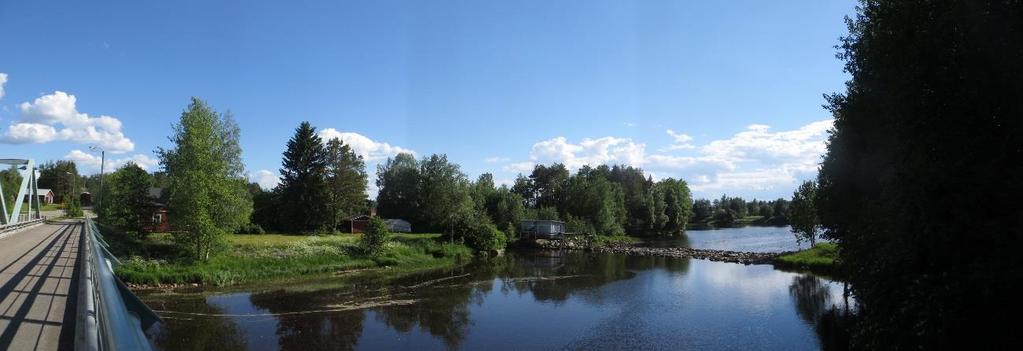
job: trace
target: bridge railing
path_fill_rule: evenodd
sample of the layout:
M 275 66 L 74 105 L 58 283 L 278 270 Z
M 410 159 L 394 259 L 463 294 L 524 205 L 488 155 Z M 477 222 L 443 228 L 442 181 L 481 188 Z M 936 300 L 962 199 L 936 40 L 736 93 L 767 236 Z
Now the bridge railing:
M 23 228 L 39 224 L 45 221 L 47 219 L 45 217 L 36 219 L 31 220 L 21 221 L 11 224 L 0 225 L 0 233 L 3 233 Z
M 75 350 L 152 350 L 144 332 L 160 320 L 158 316 L 135 296 L 114 274 L 114 269 L 120 262 L 108 250 L 108 246 L 92 219 L 86 219 L 84 226 L 85 231 L 80 244 L 82 248 L 80 259 L 81 278 L 79 284 Z

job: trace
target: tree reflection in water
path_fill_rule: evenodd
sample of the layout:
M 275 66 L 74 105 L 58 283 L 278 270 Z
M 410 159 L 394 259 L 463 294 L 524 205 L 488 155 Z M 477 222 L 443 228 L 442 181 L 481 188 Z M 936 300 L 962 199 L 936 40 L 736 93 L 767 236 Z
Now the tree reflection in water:
M 794 300 L 797 313 L 802 319 L 813 326 L 820 339 L 822 348 L 826 350 L 844 350 L 848 348 L 850 338 L 848 332 L 854 317 L 850 313 L 851 308 L 846 300 L 834 301 L 831 290 L 822 279 L 809 274 L 796 276 L 789 288 L 790 293 Z
M 149 305 L 159 310 L 180 311 L 186 311 L 207 315 L 184 315 L 166 314 L 162 316 L 164 320 L 159 325 L 160 330 L 156 333 L 155 342 L 165 350 L 238 350 L 246 348 L 246 342 L 238 326 L 227 317 L 217 316 L 224 314 L 223 310 L 207 302 L 203 296 L 187 298 L 177 298 L 164 300 L 148 301 Z

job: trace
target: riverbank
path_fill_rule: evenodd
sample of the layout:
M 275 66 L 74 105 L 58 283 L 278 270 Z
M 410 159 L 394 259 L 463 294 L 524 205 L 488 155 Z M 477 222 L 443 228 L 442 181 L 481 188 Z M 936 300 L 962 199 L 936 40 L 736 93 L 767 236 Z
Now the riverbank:
M 519 247 L 553 250 L 583 250 L 601 253 L 621 254 L 643 256 L 651 256 L 704 259 L 712 261 L 746 264 L 772 264 L 778 256 L 790 253 L 789 252 L 775 253 L 746 252 L 722 250 L 698 249 L 683 247 L 649 247 L 637 246 L 633 238 L 621 237 L 624 239 L 614 240 L 618 237 L 597 237 L 596 241 L 583 237 L 577 237 L 560 240 L 534 239 L 521 240 L 515 244 Z
M 189 261 L 176 252 L 168 234 L 152 234 L 144 240 L 134 240 L 134 248 L 119 247 L 114 250 L 124 260 L 115 273 L 132 288 L 150 288 L 209 285 L 226 286 L 259 281 L 282 279 L 321 274 L 342 274 L 353 271 L 380 268 L 391 268 L 409 271 L 446 267 L 466 262 L 472 258 L 471 250 L 464 246 L 439 242 L 436 235 L 424 234 L 396 235 L 380 255 L 371 257 L 360 254 L 358 248 L 359 235 L 347 234 L 322 236 L 264 235 L 231 235 L 225 252 L 205 262 Z
M 834 243 L 826 242 L 821 242 L 811 248 L 781 255 L 775 259 L 774 265 L 780 268 L 800 270 L 831 275 L 835 274 L 836 260 L 838 256 L 838 248 Z

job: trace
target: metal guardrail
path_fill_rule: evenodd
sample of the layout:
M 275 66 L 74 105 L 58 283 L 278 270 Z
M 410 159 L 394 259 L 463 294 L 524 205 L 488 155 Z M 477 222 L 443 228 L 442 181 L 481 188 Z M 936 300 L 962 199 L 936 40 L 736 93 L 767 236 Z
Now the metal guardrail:
M 0 233 L 2 233 L 19 229 L 39 224 L 45 221 L 47 219 L 44 217 L 40 218 L 29 221 L 20 221 L 13 224 L 0 225 Z
M 79 284 L 75 350 L 152 350 L 144 332 L 160 320 L 159 316 L 138 299 L 114 274 L 114 267 L 121 263 L 107 249 L 107 245 L 92 219 L 85 219 L 85 232 L 81 241 L 82 250 L 80 259 L 81 277 Z

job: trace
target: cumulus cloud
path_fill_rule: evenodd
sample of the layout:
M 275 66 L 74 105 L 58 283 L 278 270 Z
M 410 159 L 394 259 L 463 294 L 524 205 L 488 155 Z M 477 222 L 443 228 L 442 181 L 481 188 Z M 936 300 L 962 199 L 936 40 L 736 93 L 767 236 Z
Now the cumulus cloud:
M 4 86 L 6 83 L 8 79 L 8 75 L 5 73 L 0 72 L 0 99 L 2 99 L 5 95 L 5 91 Z
M 113 159 L 114 158 L 106 158 L 105 171 L 110 173 L 131 161 L 143 169 L 150 171 L 154 170 L 159 163 L 157 159 L 144 154 L 136 154 L 131 156 Z M 101 170 L 101 156 L 75 149 L 65 155 L 64 159 L 70 160 L 76 163 L 77 167 L 84 173 L 96 173 Z
M 503 168 L 508 172 L 529 173 L 535 164 L 563 163 L 570 169 L 577 169 L 585 165 L 615 164 L 641 167 L 656 179 L 668 177 L 681 178 L 689 182 L 694 191 L 708 195 L 712 192 L 740 193 L 750 191 L 776 190 L 782 187 L 791 188 L 801 179 L 809 178 L 816 173 L 821 157 L 825 152 L 828 132 L 833 127 L 833 120 L 829 119 L 810 123 L 794 130 L 772 131 L 770 125 L 754 124 L 728 138 L 709 141 L 701 146 L 694 145 L 690 136 L 670 130 L 665 131 L 672 139 L 671 146 L 656 153 L 646 154 L 645 144 L 628 139 L 609 136 L 595 139 L 586 138 L 575 144 L 562 136 L 534 143 L 529 155 L 529 161 L 510 163 Z
M 260 185 L 261 188 L 268 190 L 275 188 L 280 182 L 280 176 L 275 172 L 269 170 L 263 169 L 250 174 L 249 177 L 250 181 L 254 182 Z
M 392 157 L 400 153 L 407 153 L 416 154 L 413 150 L 391 145 L 385 142 L 378 142 L 371 139 L 358 133 L 350 132 L 342 132 L 332 128 L 327 128 L 320 131 L 318 134 L 325 142 L 334 138 L 338 138 L 351 147 L 355 153 L 361 156 L 367 161 L 376 161 Z
M 628 138 L 618 138 L 610 136 L 594 139 L 587 138 L 578 143 L 570 143 L 565 137 L 559 137 L 535 143 L 530 152 L 530 158 L 533 163 L 550 163 L 557 162 L 564 163 L 569 169 L 577 169 L 585 165 L 612 164 L 619 164 L 641 166 L 644 162 L 645 144 L 636 142 Z
M 96 144 L 113 153 L 122 153 L 134 150 L 134 143 L 122 133 L 122 122 L 116 118 L 104 115 L 92 117 L 76 109 L 77 97 L 60 91 L 40 97 L 31 102 L 25 102 L 19 105 L 22 119 L 10 125 L 0 137 L 0 143 L 47 143 L 53 141 L 67 141 L 85 144 Z

